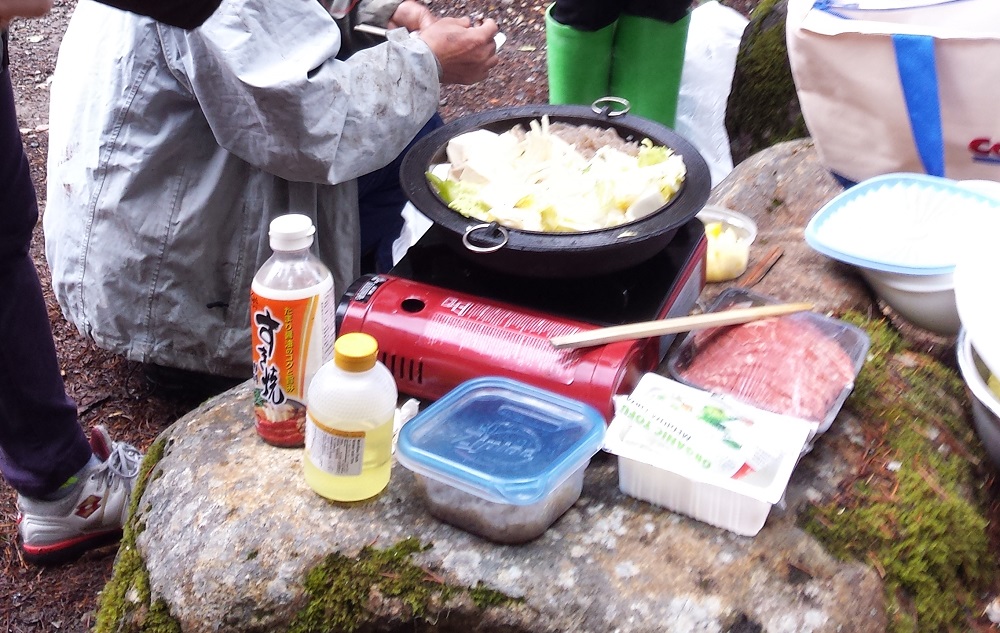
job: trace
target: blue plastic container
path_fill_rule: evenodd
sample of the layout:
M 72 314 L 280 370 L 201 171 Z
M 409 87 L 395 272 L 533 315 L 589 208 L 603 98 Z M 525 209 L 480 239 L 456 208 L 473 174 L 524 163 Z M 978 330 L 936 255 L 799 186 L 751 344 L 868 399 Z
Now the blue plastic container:
M 399 434 L 396 456 L 399 463 L 414 473 L 431 515 L 461 529 L 499 543 L 523 543 L 537 538 L 579 498 L 585 470 L 592 456 L 602 448 L 606 426 L 603 416 L 590 405 L 504 377 L 486 377 L 465 381 L 405 424 Z

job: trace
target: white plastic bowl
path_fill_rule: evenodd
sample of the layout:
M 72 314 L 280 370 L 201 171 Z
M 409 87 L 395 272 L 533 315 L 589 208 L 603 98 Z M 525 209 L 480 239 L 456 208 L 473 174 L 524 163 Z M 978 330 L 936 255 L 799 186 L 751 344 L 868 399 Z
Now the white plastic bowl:
M 954 272 L 956 303 L 966 336 L 974 341 L 976 352 L 982 362 L 996 375 L 1000 375 L 1000 329 L 997 325 L 997 316 L 1000 312 L 1000 296 L 995 289 L 997 285 L 996 274 L 996 236 L 1000 234 L 1000 212 L 970 231 L 967 245 L 960 256 Z M 990 182 L 993 187 L 1000 189 L 1000 183 Z M 1000 201 L 1000 192 L 996 196 Z M 969 186 L 967 181 L 962 184 Z
M 960 371 L 971 396 L 974 427 L 990 458 L 996 467 L 1000 468 L 1000 401 L 987 385 L 988 371 L 982 360 L 978 356 L 966 331 L 962 330 L 959 335 L 957 345 L 957 354 Z
M 859 267 L 859 271 L 876 293 L 880 297 L 906 320 L 926 330 L 944 336 L 953 336 L 957 334 L 961 324 L 956 302 L 953 273 L 922 275 L 883 271 Z
M 900 173 L 874 177 L 849 188 L 822 207 L 808 223 L 805 232 L 806 242 L 818 252 L 856 267 L 880 298 L 907 320 L 938 335 L 955 336 L 961 324 L 955 298 L 954 275 L 956 264 L 967 245 L 970 232 L 983 225 L 986 218 L 1000 213 L 1000 200 L 952 180 L 921 174 Z

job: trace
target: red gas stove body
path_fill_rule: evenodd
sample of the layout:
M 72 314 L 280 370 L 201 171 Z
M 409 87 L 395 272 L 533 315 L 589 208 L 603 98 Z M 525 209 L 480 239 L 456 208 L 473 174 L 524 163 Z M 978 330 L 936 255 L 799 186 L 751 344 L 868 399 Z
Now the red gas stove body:
M 379 342 L 380 358 L 393 373 L 400 393 L 427 400 L 437 399 L 464 381 L 481 376 L 505 376 L 591 404 L 610 421 L 613 415 L 613 396 L 630 392 L 644 373 L 655 370 L 673 340 L 673 336 L 620 342 L 576 350 L 556 350 L 549 341 L 550 337 L 622 323 L 689 314 L 704 286 L 705 239 L 701 222 L 693 219 L 679 234 L 670 250 L 634 269 L 608 277 L 572 282 L 510 279 L 451 258 L 450 251 L 433 246 L 433 236 L 420 240 L 390 274 L 361 277 L 344 295 L 338 308 L 338 334 L 361 331 L 371 335 Z
M 556 350 L 549 341 L 550 337 L 591 329 L 595 326 L 554 316 L 510 304 L 500 303 L 389 275 L 366 276 L 346 303 L 340 333 L 361 331 L 372 335 L 379 343 L 380 359 L 394 375 L 400 392 L 433 401 L 466 380 L 482 376 L 505 376 L 588 403 L 611 420 L 613 395 L 631 390 L 643 374 L 656 368 L 659 358 L 649 340 L 627 341 L 578 350 Z

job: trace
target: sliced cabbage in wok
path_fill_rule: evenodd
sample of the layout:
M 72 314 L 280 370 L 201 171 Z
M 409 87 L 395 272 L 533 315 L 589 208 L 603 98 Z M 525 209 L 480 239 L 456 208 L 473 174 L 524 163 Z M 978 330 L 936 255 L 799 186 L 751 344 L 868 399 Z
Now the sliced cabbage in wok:
M 550 130 L 547 116 L 539 121 L 531 121 L 528 130 L 510 131 L 498 134 L 485 130 L 478 130 L 457 136 L 450 141 L 446 150 L 450 163 L 438 166 L 426 176 L 443 201 L 453 210 L 484 222 L 495 222 L 520 230 L 550 232 L 575 232 L 604 229 L 640 219 L 658 210 L 677 195 L 686 174 L 683 160 L 669 148 L 655 145 L 645 138 L 634 155 L 608 145 L 600 146 L 589 159 L 571 143 Z

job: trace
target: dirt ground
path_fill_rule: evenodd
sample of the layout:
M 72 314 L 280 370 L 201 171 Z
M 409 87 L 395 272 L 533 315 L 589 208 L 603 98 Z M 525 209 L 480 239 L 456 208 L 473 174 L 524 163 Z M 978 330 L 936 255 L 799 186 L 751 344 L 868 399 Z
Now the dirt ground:
M 32 250 L 47 297 L 50 318 L 68 392 L 78 403 L 81 423 L 87 428 L 101 422 L 117 437 L 145 449 L 165 427 L 201 402 L 200 396 L 182 396 L 149 383 L 140 366 L 94 347 L 64 320 L 48 285 L 49 275 L 42 251 L 41 228 L 39 223 Z M 94 622 L 97 595 L 110 576 L 116 549 L 112 547 L 91 553 L 74 563 L 52 568 L 36 568 L 22 562 L 16 542 L 16 510 L 12 490 L 0 485 L 0 597 L 0 629 L 9 633 L 89 630 Z M 501 62 L 489 79 L 473 87 L 445 87 L 441 107 L 445 120 L 493 107 L 547 102 L 544 38 L 544 0 L 429 0 L 430 7 L 438 14 L 456 16 L 470 15 L 496 18 L 509 40 L 500 52 Z M 10 32 L 11 71 L 18 103 L 20 124 L 43 210 L 44 205 L 49 89 L 59 44 L 77 0 L 56 0 L 52 11 L 42 19 L 15 21 Z M 747 15 L 759 0 L 734 0 L 724 3 Z

